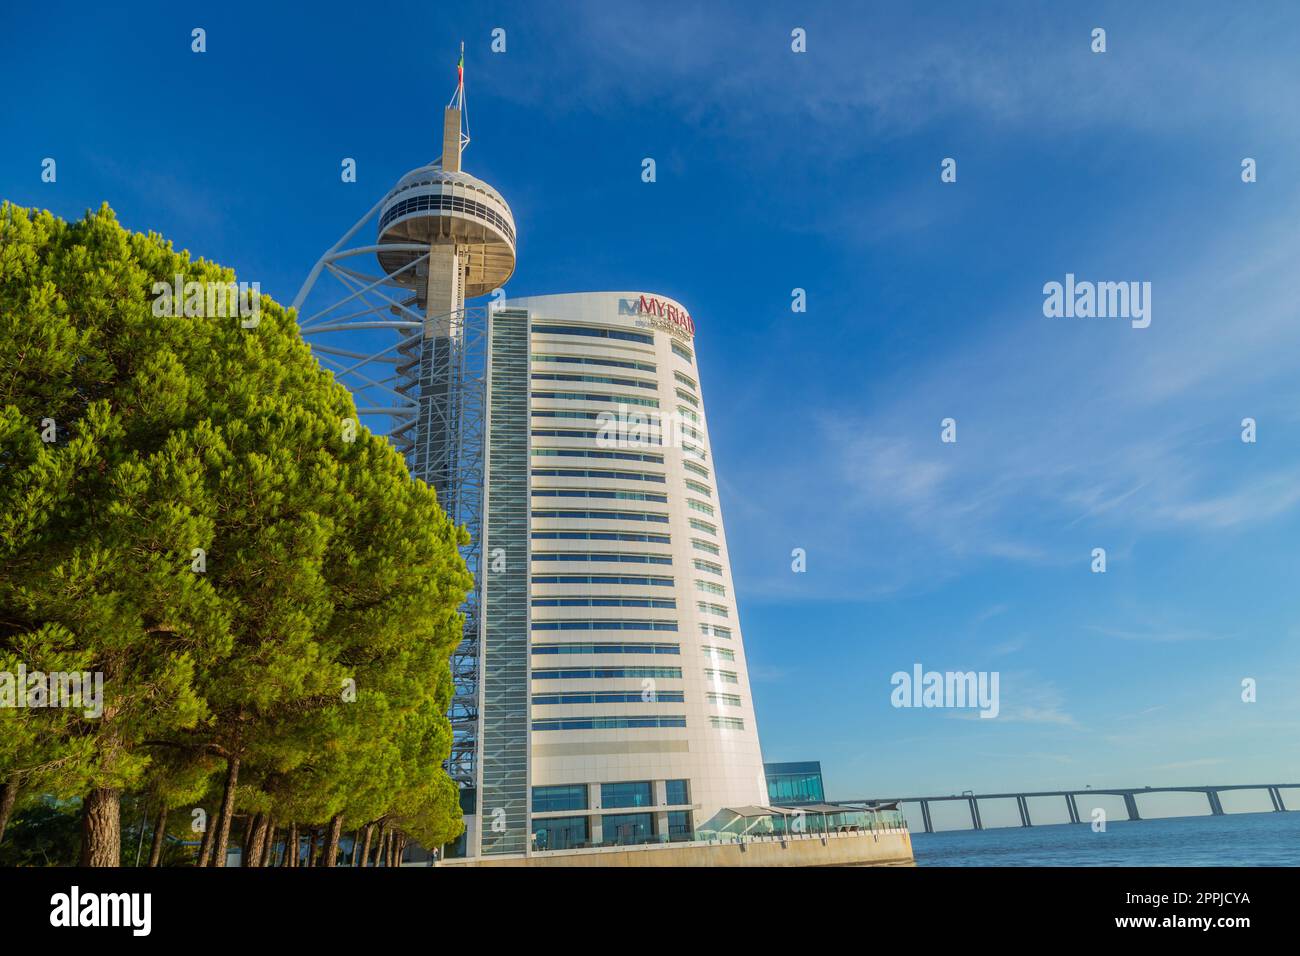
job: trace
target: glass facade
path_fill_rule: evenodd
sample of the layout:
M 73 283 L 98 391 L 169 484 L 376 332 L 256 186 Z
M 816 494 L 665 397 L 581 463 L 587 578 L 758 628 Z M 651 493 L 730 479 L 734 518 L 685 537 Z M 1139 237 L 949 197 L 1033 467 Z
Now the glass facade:
M 552 811 L 588 810 L 588 800 L 587 785 L 536 786 L 532 788 L 532 811 L 536 813 Z
M 583 847 L 589 844 L 589 830 L 588 817 L 577 817 L 546 818 L 533 820 L 533 830 L 535 838 L 535 846 L 537 850 L 561 850 Z
M 689 780 L 666 780 L 666 803 L 671 806 L 678 805 L 684 805 L 690 803 L 689 794 Z
M 768 791 L 769 801 L 774 804 L 795 804 L 825 802 L 825 796 L 820 763 L 815 761 L 787 763 L 769 763 L 764 765 Z
M 500 309 L 492 318 L 490 336 L 487 472 L 492 476 L 486 496 L 485 546 L 508 556 L 504 566 L 484 584 L 483 656 L 493 664 L 482 672 L 483 714 L 481 720 L 481 815 L 494 815 L 500 824 L 479 829 L 480 850 L 484 855 L 524 853 L 528 844 L 530 668 L 528 495 L 529 438 L 527 428 L 528 347 L 526 313 Z
M 668 836 L 670 841 L 688 841 L 694 838 L 692 822 L 692 815 L 690 811 L 671 811 L 667 814 L 668 820 Z
M 605 815 L 602 820 L 602 834 L 604 843 L 625 845 L 649 842 L 654 838 L 654 829 L 653 814 L 648 813 Z
M 601 807 L 606 808 L 641 807 L 653 805 L 653 791 L 652 784 L 647 781 L 604 784 L 601 787 Z

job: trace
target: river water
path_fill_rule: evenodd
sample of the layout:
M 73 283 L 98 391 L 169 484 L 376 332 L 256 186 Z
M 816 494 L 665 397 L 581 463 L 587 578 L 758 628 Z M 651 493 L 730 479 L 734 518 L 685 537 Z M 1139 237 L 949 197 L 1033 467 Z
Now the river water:
M 1093 832 L 1090 824 L 1068 824 L 932 833 L 912 831 L 913 847 L 917 866 L 1300 866 L 1300 812 L 1266 812 L 1108 822 L 1106 832 Z

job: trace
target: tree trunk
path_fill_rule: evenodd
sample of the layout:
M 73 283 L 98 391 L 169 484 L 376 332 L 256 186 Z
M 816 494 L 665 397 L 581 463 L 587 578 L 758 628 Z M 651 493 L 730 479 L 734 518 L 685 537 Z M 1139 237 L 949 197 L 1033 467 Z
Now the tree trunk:
M 16 802 L 19 787 L 17 776 L 0 785 L 0 843 L 2 843 L 7 826 Z
M 315 866 L 315 860 L 317 848 L 318 834 L 317 828 L 313 826 L 310 831 L 308 850 L 306 862 L 307 867 Z
M 291 868 L 296 868 L 298 865 L 298 858 L 299 838 L 297 824 L 293 822 L 290 826 L 286 843 L 285 856 L 285 866 Z
M 339 851 L 339 844 L 344 816 L 340 813 L 336 813 L 331 821 L 324 852 L 323 866 L 334 868 L 337 864 Z
M 268 819 L 265 813 L 258 813 L 249 822 L 249 836 L 245 841 L 245 852 L 242 861 L 242 865 L 252 868 L 261 867 L 264 844 L 266 840 Z
M 354 852 L 354 856 L 358 857 L 354 861 L 354 865 L 364 867 L 369 866 L 369 856 L 374 828 L 374 824 L 367 824 L 364 829 L 364 841 L 361 847 L 359 856 Z
M 151 869 L 160 866 L 161 853 L 165 840 L 168 809 L 164 804 L 157 814 L 155 822 L 151 845 L 151 850 L 148 865 Z
M 207 816 L 205 810 L 205 825 L 196 863 L 197 867 L 206 867 L 210 865 L 214 838 L 214 832 L 213 821 Z
M 220 868 L 225 866 L 233 808 L 238 782 L 240 759 L 234 756 L 227 758 L 227 772 L 216 834 L 213 865 Z
M 120 867 L 121 822 L 120 817 L 120 791 L 112 788 L 95 788 L 84 798 L 82 816 L 82 836 L 80 865 L 84 867 Z
M 276 827 L 277 821 L 272 817 L 268 815 L 266 835 L 260 866 L 264 868 L 272 867 L 274 858 L 274 851 L 276 840 Z

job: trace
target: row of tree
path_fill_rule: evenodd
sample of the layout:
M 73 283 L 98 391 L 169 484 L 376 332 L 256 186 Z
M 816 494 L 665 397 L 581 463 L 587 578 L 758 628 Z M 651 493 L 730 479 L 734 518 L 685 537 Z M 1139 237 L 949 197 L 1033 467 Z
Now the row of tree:
M 162 860 L 168 822 L 203 823 L 199 864 L 223 865 L 235 817 L 245 818 L 245 859 L 253 863 L 304 831 L 318 836 L 326 866 L 335 859 L 345 826 L 390 851 L 405 838 L 433 847 L 456 837 L 463 828 L 454 785 L 442 768 L 451 743 L 449 655 L 461 636 L 459 608 L 472 582 L 458 551 L 465 538 L 389 444 L 356 424 L 352 397 L 310 355 L 291 312 L 263 296 L 256 324 L 233 317 L 154 316 L 152 288 L 179 273 L 188 281 L 229 284 L 231 271 L 173 250 L 159 235 L 125 231 L 106 206 L 75 223 L 6 203 L 0 211 L 0 672 L 102 674 L 101 713 L 84 707 L 0 706 L 0 841 L 14 812 L 52 801 L 80 801 L 81 865 L 120 865 L 123 794 L 152 810 L 155 860 Z

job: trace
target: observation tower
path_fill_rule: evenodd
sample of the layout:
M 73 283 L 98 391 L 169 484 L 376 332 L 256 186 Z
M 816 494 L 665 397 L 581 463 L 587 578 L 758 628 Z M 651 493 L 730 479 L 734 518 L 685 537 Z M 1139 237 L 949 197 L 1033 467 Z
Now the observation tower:
M 441 157 L 407 173 L 317 261 L 294 300 L 302 333 L 318 359 L 353 393 L 361 420 L 375 433 L 387 436 L 406 458 L 412 474 L 434 487 L 442 507 L 454 521 L 467 527 L 472 542 L 461 551 L 476 583 L 464 609 L 464 637 L 451 662 L 456 695 L 450 712 L 455 737 L 447 769 L 462 788 L 474 786 L 481 698 L 479 675 L 481 583 L 480 571 L 485 428 L 484 381 L 487 318 L 485 308 L 466 308 L 466 301 L 499 289 L 513 273 L 516 261 L 516 230 L 509 206 L 497 190 L 462 169 L 462 155 L 470 142 L 465 99 L 462 43 L 455 90 L 443 116 Z M 327 274 L 338 282 L 322 281 Z

